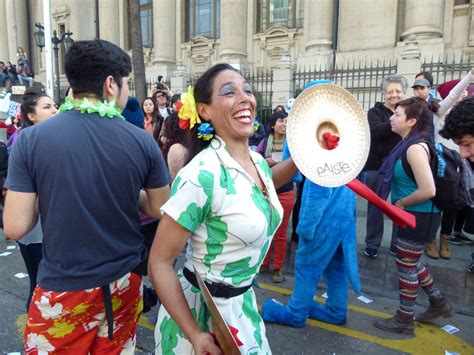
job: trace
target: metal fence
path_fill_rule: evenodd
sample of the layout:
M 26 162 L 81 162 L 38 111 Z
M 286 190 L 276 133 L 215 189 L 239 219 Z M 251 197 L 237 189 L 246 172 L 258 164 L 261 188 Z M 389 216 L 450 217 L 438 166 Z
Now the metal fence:
M 454 56 L 450 58 L 447 56 L 436 59 L 432 58 L 430 60 L 426 60 L 422 65 L 421 70 L 432 73 L 433 79 L 433 83 L 435 87 L 438 85 L 450 80 L 459 79 L 466 75 L 471 69 L 473 64 L 469 56 L 467 58 L 463 57 L 457 58 Z
M 320 67 L 318 71 L 313 68 L 304 68 L 293 75 L 295 91 L 295 97 L 301 92 L 306 84 L 314 80 L 327 79 L 345 88 L 352 93 L 361 104 L 366 111 L 373 106 L 378 101 L 382 101 L 382 93 L 380 88 L 380 84 L 383 79 L 398 72 L 396 62 L 382 60 L 378 61 L 367 63 L 362 62 L 346 64 L 339 68 L 333 69 L 324 69 Z

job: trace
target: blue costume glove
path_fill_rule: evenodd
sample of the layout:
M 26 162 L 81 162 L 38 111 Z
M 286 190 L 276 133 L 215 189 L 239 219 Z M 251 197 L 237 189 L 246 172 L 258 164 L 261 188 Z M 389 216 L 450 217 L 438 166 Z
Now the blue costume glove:
M 291 154 L 288 147 L 287 141 L 286 138 L 283 146 L 282 159 L 283 161 L 287 159 L 291 158 Z M 292 181 L 298 183 L 302 181 L 302 175 L 299 171 L 293 176 Z

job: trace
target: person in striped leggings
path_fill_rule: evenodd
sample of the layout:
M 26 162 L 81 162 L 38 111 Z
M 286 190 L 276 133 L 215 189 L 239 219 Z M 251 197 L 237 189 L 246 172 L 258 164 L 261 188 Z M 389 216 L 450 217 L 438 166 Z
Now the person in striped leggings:
M 436 189 L 429 163 L 430 159 L 427 144 L 427 132 L 433 115 L 426 102 L 418 98 L 413 97 L 399 102 L 390 121 L 392 130 L 401 136 L 402 140 L 385 159 L 380 171 L 384 175 L 384 181 L 391 184 L 392 203 L 408 211 L 416 217 L 416 228 L 397 228 L 396 253 L 396 262 L 399 278 L 399 285 L 400 305 L 394 317 L 375 321 L 374 325 L 378 328 L 393 332 L 414 333 L 414 307 L 420 285 L 429 297 L 430 305 L 425 312 L 415 317 L 418 322 L 429 323 L 440 316 L 451 317 L 455 312 L 436 286 L 433 279 L 428 270 L 420 261 L 425 245 L 430 243 L 440 224 L 440 212 L 430 199 L 435 195 Z M 407 160 L 413 172 L 414 181 L 406 172 L 401 162 L 402 154 L 406 154 Z

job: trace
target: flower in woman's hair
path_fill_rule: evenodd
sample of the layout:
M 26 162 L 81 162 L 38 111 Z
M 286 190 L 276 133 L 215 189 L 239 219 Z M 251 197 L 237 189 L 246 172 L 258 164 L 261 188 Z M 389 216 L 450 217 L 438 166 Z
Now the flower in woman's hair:
M 197 112 L 195 100 L 192 87 L 190 85 L 187 92 L 181 94 L 181 98 L 182 106 L 178 113 L 178 116 L 180 120 L 179 124 L 180 128 L 184 129 L 188 128 L 192 129 L 195 124 L 202 123 Z
M 207 123 L 201 123 L 198 129 L 198 138 L 199 138 L 205 141 L 211 140 L 213 137 L 214 128 L 213 128 L 211 124 Z
M 184 104 L 180 101 L 177 101 L 175 105 L 176 111 L 177 112 L 179 112 L 181 109 L 183 105 Z
M 255 119 L 254 122 L 254 127 L 253 127 L 255 132 L 258 131 L 260 124 L 260 123 L 258 119 Z

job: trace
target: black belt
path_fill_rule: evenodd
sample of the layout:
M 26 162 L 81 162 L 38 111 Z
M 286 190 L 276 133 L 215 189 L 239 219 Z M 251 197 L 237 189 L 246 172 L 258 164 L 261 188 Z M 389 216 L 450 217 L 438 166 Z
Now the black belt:
M 103 296 L 105 311 L 105 315 L 108 325 L 108 338 L 113 341 L 113 335 L 114 317 L 113 310 L 109 285 L 108 284 L 101 287 Z
M 210 283 L 204 280 L 204 282 L 212 296 L 217 297 L 226 298 L 230 298 L 238 296 L 242 294 L 248 290 L 252 285 L 241 287 L 233 287 L 228 285 L 217 283 Z M 197 281 L 196 275 L 191 271 L 185 267 L 183 270 L 183 274 L 187 281 L 191 283 L 195 287 L 199 289 L 199 285 Z

